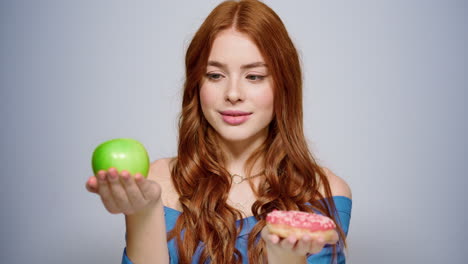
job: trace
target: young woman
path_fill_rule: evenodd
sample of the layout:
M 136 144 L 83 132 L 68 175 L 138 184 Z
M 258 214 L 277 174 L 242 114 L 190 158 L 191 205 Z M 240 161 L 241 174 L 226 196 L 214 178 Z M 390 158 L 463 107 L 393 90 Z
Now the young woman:
M 138 174 L 132 176 L 126 171 L 118 172 L 112 168 L 89 178 L 87 182 L 88 191 L 99 194 L 108 211 L 112 213 L 124 213 L 126 217 L 127 244 L 122 263 L 320 263 L 345 262 L 344 251 L 351 210 L 351 193 L 347 184 L 329 170 L 318 165 L 309 150 L 303 133 L 302 76 L 298 54 L 280 18 L 266 4 L 253 0 L 223 2 L 212 11 L 195 35 L 186 53 L 186 77 L 179 126 L 178 157 L 154 161 L 147 179 Z M 284 239 L 269 233 L 265 226 L 265 215 L 275 209 L 314 212 L 328 216 L 336 222 L 337 228 L 334 241 L 326 241 L 322 238 L 305 237 L 299 240 L 293 236 Z

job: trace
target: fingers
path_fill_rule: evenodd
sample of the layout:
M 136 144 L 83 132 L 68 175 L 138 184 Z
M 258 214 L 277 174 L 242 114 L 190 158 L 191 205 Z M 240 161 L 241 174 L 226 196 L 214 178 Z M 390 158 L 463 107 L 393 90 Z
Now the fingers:
M 151 202 L 159 199 L 161 192 L 160 186 L 155 182 L 146 179 L 138 172 L 134 177 L 127 171 L 122 171 L 119 173 L 116 168 L 111 168 L 106 171 L 104 170 L 99 171 L 96 177 L 91 177 L 87 182 L 86 187 L 90 192 L 94 192 L 99 194 L 106 209 L 111 213 L 115 214 L 120 213 L 128 214 L 133 214 L 145 207 Z
M 283 239 L 279 242 L 279 245 L 284 249 L 292 251 L 296 251 L 295 246 L 296 246 L 296 242 L 298 242 L 298 239 L 293 235 L 292 235 L 288 237 Z
M 288 252 L 294 251 L 292 252 L 296 251 L 296 244 L 298 243 L 298 239 L 293 235 L 290 235 L 290 236 L 286 238 L 282 238 L 275 234 L 270 233 L 267 227 L 264 227 L 261 232 L 261 237 L 269 244 L 274 248 L 277 250 L 290 251 Z
M 296 250 L 301 254 L 315 254 L 321 251 L 325 246 L 327 244 L 325 239 L 323 238 L 325 237 L 319 236 L 314 238 L 309 236 L 305 236 L 304 238 L 299 241 Z
M 99 187 L 98 192 L 105 207 L 109 212 L 114 214 L 119 213 L 118 207 L 116 202 L 114 200 L 111 189 L 110 184 L 107 179 L 108 177 L 108 172 L 102 170 L 100 171 L 99 171 L 97 175 Z
M 130 208 L 126 210 L 126 214 L 130 214 L 135 212 L 136 209 L 143 208 L 146 204 L 147 202 L 143 196 L 142 192 L 141 191 L 134 178 L 126 171 L 122 171 L 121 176 L 121 180 L 127 196 Z
M 303 238 L 298 241 L 296 246 L 295 248 L 296 252 L 300 255 L 305 255 L 309 253 L 313 253 L 312 250 L 314 249 L 316 249 L 311 246 L 314 242 L 313 242 L 311 237 L 307 235 L 306 234 Z
M 274 244 L 278 244 L 276 243 L 280 242 L 281 238 L 277 235 L 271 234 L 268 236 L 268 239 Z
M 310 247 L 308 251 L 308 253 L 315 254 L 319 252 L 324 248 L 326 244 L 324 239 L 322 238 L 317 239 L 319 240 L 315 240 L 311 241 L 311 243 Z
M 125 189 L 120 178 L 118 171 L 114 168 L 110 168 L 107 174 L 108 184 L 110 188 L 110 192 L 113 199 L 114 205 L 120 210 L 117 210 L 126 214 L 130 214 L 133 213 L 132 206 L 130 203 L 129 198 Z M 127 174 L 129 172 L 121 172 Z
M 307 254 L 315 254 L 319 252 L 324 248 L 326 244 L 334 244 L 338 239 L 338 235 L 336 234 L 333 236 L 332 241 L 327 241 L 322 235 L 312 236 L 306 235 L 297 240 L 297 236 L 291 235 L 285 238 L 281 238 L 275 234 L 271 234 L 265 227 L 261 233 L 262 238 L 270 245 L 270 249 L 277 251 L 282 251 L 288 254 L 292 254 L 300 256 L 304 256 Z
M 321 251 L 324 247 L 327 244 L 325 240 L 322 236 L 312 237 L 305 235 L 301 239 L 297 239 L 294 235 L 288 237 L 281 240 L 278 245 L 283 249 L 292 252 L 297 255 L 301 255 L 303 256 L 307 254 L 315 254 Z
M 94 193 L 98 193 L 98 185 L 97 178 L 94 176 L 90 176 L 92 177 L 89 177 L 86 183 L 86 189 L 90 192 Z
M 335 231 L 334 230 L 333 235 L 329 241 L 326 242 L 329 244 L 336 244 L 339 240 L 339 236 L 337 232 Z
M 161 194 L 161 190 L 159 184 L 149 180 L 145 180 L 143 176 L 139 173 L 135 174 L 135 182 L 140 190 L 144 199 L 147 201 L 153 201 L 159 199 L 159 198 Z

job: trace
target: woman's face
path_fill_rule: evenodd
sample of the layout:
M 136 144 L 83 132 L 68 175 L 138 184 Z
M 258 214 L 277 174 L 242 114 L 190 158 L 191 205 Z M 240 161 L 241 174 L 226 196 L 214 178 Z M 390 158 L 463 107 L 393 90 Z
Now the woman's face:
M 255 43 L 244 34 L 230 29 L 219 33 L 214 41 L 208 61 L 206 72 L 201 85 L 200 94 L 201 105 L 204 116 L 210 124 L 224 140 L 235 142 L 250 140 L 261 140 L 267 137 L 268 131 L 268 126 L 273 117 L 273 81 L 263 58 Z

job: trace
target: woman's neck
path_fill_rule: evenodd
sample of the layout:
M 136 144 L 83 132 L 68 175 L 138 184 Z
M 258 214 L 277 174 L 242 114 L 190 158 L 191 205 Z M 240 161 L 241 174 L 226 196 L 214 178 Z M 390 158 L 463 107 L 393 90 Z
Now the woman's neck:
M 224 155 L 226 164 L 225 165 L 227 170 L 232 174 L 236 174 L 245 175 L 247 171 L 246 165 L 247 161 L 256 150 L 265 142 L 266 136 L 258 136 L 260 137 L 250 138 L 243 141 L 225 141 L 221 139 L 219 141 L 221 149 Z M 252 174 L 256 174 L 262 170 L 262 157 L 255 162 L 253 167 Z

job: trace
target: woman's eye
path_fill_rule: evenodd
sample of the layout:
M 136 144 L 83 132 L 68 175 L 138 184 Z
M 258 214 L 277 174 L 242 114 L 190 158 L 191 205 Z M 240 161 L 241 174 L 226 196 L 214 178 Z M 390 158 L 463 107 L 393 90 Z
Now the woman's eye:
M 256 75 L 248 75 L 246 78 L 253 81 L 259 81 L 264 79 L 265 77 L 266 76 Z
M 209 73 L 205 75 L 207 76 L 207 77 L 212 80 L 219 80 L 223 77 L 222 76 L 221 74 L 213 73 Z

